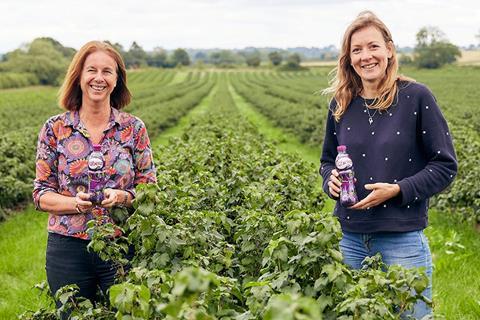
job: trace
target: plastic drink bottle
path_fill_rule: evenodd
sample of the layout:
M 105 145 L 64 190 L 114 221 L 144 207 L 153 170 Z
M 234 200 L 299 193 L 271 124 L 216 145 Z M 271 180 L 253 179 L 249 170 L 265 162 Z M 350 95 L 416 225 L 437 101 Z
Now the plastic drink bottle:
M 353 205 L 358 202 L 358 198 L 356 192 L 354 182 L 354 176 L 353 163 L 350 157 L 346 152 L 346 145 L 339 145 L 337 148 L 338 154 L 335 160 L 335 165 L 338 172 L 341 183 L 340 200 L 340 205 L 344 207 L 348 207 Z
M 101 145 L 93 144 L 93 152 L 89 155 L 88 160 L 88 171 L 89 187 L 90 201 L 94 204 L 98 205 L 102 202 L 104 198 L 103 191 L 105 184 L 105 159 L 103 154 L 101 150 Z

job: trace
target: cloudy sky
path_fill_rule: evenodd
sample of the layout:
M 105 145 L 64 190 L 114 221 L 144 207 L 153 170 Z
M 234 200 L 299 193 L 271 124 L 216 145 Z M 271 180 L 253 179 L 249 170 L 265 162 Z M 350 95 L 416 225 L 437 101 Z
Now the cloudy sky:
M 343 33 L 347 25 L 362 10 L 371 9 L 389 26 L 396 44 L 402 46 L 414 46 L 416 32 L 423 26 L 438 26 L 455 45 L 466 46 L 479 41 L 474 36 L 480 33 L 480 0 L 453 1 L 435 0 L 289 0 L 135 0 L 131 1 L 113 0 L 84 0 L 80 1 L 62 0 L 0 0 L 0 52 L 7 52 L 39 36 L 49 36 L 68 46 L 78 49 L 81 45 L 90 40 L 108 40 L 121 43 L 127 49 L 134 40 L 147 50 L 159 47 L 170 49 L 179 47 L 190 48 L 242 48 L 248 46 L 263 47 L 267 46 L 284 48 L 297 46 L 320 47 L 332 44 L 338 47 Z

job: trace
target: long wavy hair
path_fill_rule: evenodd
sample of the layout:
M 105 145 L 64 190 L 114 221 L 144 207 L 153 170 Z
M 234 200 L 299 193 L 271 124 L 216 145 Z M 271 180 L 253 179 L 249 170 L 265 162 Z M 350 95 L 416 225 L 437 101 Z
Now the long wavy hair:
M 385 76 L 379 84 L 378 90 L 379 94 L 370 107 L 381 111 L 385 110 L 394 103 L 398 90 L 397 80 L 415 81 L 414 80 L 398 74 L 398 61 L 391 33 L 383 22 L 371 11 L 362 11 L 353 22 L 349 25 L 344 34 L 342 42 L 341 50 L 336 67 L 330 73 L 335 75 L 330 82 L 330 86 L 322 91 L 325 94 L 331 94 L 336 103 L 336 108 L 332 110 L 335 120 L 339 121 L 350 103 L 355 96 L 359 95 L 363 88 L 362 81 L 360 77 L 351 65 L 350 53 L 351 49 L 351 38 L 354 33 L 364 28 L 372 26 L 380 31 L 387 46 L 389 46 L 392 52 L 392 57 L 388 61 Z
M 86 59 L 89 55 L 97 51 L 102 51 L 106 53 L 115 60 L 117 67 L 117 84 L 110 96 L 110 103 L 113 108 L 120 109 L 130 103 L 131 95 L 127 87 L 127 81 L 126 68 L 123 60 L 120 54 L 108 43 L 99 41 L 91 41 L 82 46 L 82 47 L 74 56 L 70 64 L 62 86 L 59 91 L 59 105 L 65 109 L 72 111 L 80 109 L 82 102 L 82 92 L 80 86 L 81 73 Z

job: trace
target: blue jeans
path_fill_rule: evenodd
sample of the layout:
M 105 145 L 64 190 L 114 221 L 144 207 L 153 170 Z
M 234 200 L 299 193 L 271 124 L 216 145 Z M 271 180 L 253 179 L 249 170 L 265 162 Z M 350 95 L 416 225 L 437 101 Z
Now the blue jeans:
M 340 248 L 343 254 L 345 263 L 354 269 L 360 269 L 362 261 L 367 257 L 380 253 L 385 264 L 390 265 L 398 264 L 406 268 L 420 267 L 424 267 L 429 280 L 429 286 L 422 294 L 430 299 L 432 298 L 432 264 L 431 255 L 427 239 L 422 230 L 418 231 L 395 233 L 388 232 L 382 233 L 372 233 L 368 234 L 347 232 L 343 230 L 343 237 L 340 243 Z M 423 301 L 417 303 L 412 314 L 416 319 L 421 319 L 427 315 L 431 314 L 432 310 Z

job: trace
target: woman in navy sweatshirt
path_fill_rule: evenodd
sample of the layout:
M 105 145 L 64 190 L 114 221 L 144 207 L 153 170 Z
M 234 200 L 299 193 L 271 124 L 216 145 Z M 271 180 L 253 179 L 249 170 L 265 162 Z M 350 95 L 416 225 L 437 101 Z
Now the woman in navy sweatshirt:
M 324 181 L 323 188 L 331 198 L 338 200 L 341 184 L 335 166 L 338 145 L 345 145 L 355 167 L 356 186 L 359 202 L 349 208 L 341 207 L 338 201 L 334 211 L 341 224 L 343 235 L 340 245 L 345 263 L 356 269 L 360 268 L 364 258 L 380 253 L 387 265 L 398 264 L 408 268 L 424 267 L 430 279 L 430 285 L 423 294 L 431 299 L 431 280 L 432 268 L 430 250 L 423 230 L 428 224 L 428 203 L 430 197 L 446 188 L 453 180 L 457 171 L 457 163 L 449 129 L 433 95 L 426 86 L 398 74 L 398 62 L 391 34 L 383 22 L 371 12 L 365 10 L 349 26 L 344 35 L 335 77 L 325 92 L 333 95 L 328 114 L 320 170 Z M 419 319 L 432 312 L 424 302 L 418 302 L 412 315 Z

